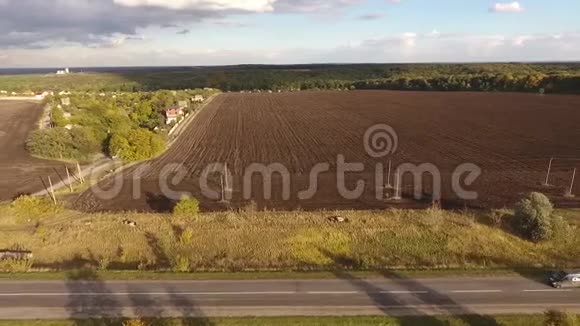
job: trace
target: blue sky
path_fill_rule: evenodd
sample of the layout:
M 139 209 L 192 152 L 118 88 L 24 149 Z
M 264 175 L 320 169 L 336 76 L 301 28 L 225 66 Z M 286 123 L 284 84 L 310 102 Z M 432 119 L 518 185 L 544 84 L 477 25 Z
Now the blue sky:
M 549 2 L 537 0 L 505 1 L 465 0 L 230 0 L 0 0 L 0 51 L 0 67 L 156 65 L 197 65 L 259 63 L 370 62 L 444 62 L 580 60 L 580 2 L 576 0 L 554 0 Z

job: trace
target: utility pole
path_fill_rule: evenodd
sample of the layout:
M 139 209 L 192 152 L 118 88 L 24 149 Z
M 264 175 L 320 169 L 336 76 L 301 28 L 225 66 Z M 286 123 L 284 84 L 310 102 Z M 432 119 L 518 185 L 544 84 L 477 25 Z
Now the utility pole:
M 552 166 L 552 165 L 554 158 L 551 158 L 549 164 L 546 177 L 544 184 L 544 186 L 549 186 L 549 177 L 551 172 Z
M 392 161 L 390 160 L 389 159 L 388 168 L 387 183 L 386 188 L 388 189 L 392 189 L 393 187 L 391 183 L 391 179 Z
M 71 180 L 70 173 L 68 168 L 69 167 L 65 165 L 66 173 L 67 175 L 67 179 L 69 187 L 71 194 L 73 191 L 73 186 Z
M 573 190 L 575 181 L 576 171 L 576 167 L 573 171 L 573 174 L 570 187 L 568 192 L 565 196 L 565 197 L 569 198 L 573 198 L 576 196 L 573 194 Z
M 85 181 L 83 175 L 82 177 L 82 173 L 81 168 L 79 163 L 77 161 L 77 171 L 79 180 L 81 184 L 84 184 Z
M 52 182 L 50 176 L 48 176 L 49 186 L 50 187 L 49 191 L 52 199 L 55 205 L 57 204 L 57 203 L 56 199 Z
M 395 174 L 395 194 L 393 198 L 393 200 L 400 200 L 402 199 L 401 194 L 401 179 L 400 172 L 397 170 Z

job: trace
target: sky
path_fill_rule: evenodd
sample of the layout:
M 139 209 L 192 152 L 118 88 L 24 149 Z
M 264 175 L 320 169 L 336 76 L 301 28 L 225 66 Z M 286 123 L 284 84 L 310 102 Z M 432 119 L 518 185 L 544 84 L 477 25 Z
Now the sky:
M 484 62 L 507 61 L 580 61 L 580 0 L 527 0 L 502 2 L 483 0 L 0 0 L 0 68 L 38 67 L 147 66 L 178 66 L 252 64 L 337 63 Z

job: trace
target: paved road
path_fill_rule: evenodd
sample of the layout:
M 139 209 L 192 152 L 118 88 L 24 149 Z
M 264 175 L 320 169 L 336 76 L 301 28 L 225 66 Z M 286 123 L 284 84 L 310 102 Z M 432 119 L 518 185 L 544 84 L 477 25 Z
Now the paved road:
M 522 313 L 540 313 L 550 308 L 554 308 L 580 312 L 580 289 L 558 290 L 525 278 L 455 278 L 449 279 L 362 280 L 358 279 L 324 280 L 219 281 L 142 281 L 120 282 L 57 282 L 15 281 L 0 282 L 0 319 L 67 318 L 80 318 L 100 316 L 149 317 L 154 316 L 265 316 L 288 315 L 372 315 L 376 314 L 403 315 Z

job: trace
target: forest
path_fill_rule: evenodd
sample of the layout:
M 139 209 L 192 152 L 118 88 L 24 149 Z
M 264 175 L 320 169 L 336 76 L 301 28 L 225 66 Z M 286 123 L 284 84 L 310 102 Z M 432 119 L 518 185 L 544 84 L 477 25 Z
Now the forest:
M 177 90 L 201 88 L 215 88 L 225 91 L 241 91 L 264 90 L 278 91 L 356 89 L 434 90 L 438 91 L 505 91 L 563 93 L 580 93 L 580 63 L 483 63 L 479 64 L 328 64 L 306 65 L 249 65 L 210 67 L 168 67 L 118 68 L 102 69 L 97 72 L 77 72 L 67 75 L 46 74 L 42 75 L 0 75 L 0 90 L 8 92 L 17 92 L 55 90 L 62 90 L 92 92 L 106 92 L 121 91 L 125 92 L 166 90 Z

